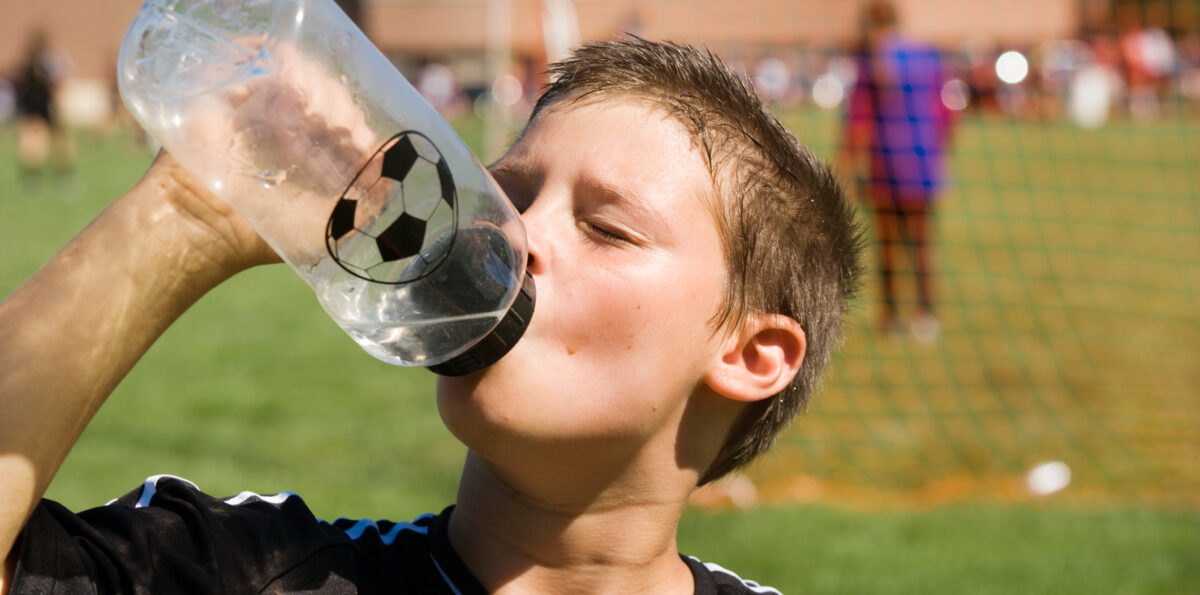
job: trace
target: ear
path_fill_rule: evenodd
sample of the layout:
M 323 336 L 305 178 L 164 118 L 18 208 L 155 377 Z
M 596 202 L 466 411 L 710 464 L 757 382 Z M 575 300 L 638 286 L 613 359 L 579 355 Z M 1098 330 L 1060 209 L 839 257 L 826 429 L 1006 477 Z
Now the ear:
M 749 402 L 756 401 L 775 395 L 790 383 L 802 364 L 806 349 L 805 334 L 799 323 L 787 316 L 776 314 L 750 314 L 737 332 L 730 335 L 723 344 L 719 359 L 712 364 L 704 377 L 705 384 L 719 394 L 733 400 Z

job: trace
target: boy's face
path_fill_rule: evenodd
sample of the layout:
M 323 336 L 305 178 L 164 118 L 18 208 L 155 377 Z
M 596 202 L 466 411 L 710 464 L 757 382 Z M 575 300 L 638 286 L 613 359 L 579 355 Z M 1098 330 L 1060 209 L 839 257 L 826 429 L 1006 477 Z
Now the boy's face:
M 723 249 L 709 207 L 713 190 L 708 169 L 686 130 L 663 111 L 628 99 L 605 99 L 574 104 L 560 103 L 547 108 L 492 170 L 497 180 L 522 213 L 531 252 L 529 270 L 536 281 L 537 303 L 529 328 L 514 349 L 491 368 L 462 378 L 439 378 L 439 407 L 449 428 L 470 447 L 488 457 L 552 445 L 567 449 L 571 444 L 615 453 L 621 444 L 635 448 L 654 436 L 672 440 L 686 403 L 717 356 L 720 338 L 710 324 L 724 291 Z

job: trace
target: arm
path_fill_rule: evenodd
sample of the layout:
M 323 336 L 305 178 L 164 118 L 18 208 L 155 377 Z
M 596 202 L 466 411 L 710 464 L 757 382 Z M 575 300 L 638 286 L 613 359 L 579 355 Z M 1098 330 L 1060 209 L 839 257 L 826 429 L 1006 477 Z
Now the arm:
M 111 205 L 21 287 L 0 304 L 0 559 L 6 559 L 26 520 L 80 434 L 113 389 L 164 330 L 203 294 L 234 274 L 254 265 L 278 259 L 242 218 L 196 182 L 168 156 L 163 153 L 140 182 Z M 7 561 L 3 579 L 11 572 L 11 560 Z

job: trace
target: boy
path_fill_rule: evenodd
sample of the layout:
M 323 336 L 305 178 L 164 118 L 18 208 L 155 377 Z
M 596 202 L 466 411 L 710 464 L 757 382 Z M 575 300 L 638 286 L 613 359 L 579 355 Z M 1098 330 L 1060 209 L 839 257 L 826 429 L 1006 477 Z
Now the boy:
M 177 478 L 156 478 L 109 506 L 74 515 L 38 498 L 92 414 L 154 339 L 198 297 L 240 270 L 277 259 L 244 221 L 166 157 L 0 307 L 0 553 L 11 551 L 7 571 L 16 590 L 52 588 L 166 591 L 332 591 L 552 593 L 634 592 L 699 593 L 773 592 L 718 567 L 680 556 L 675 547 L 675 528 L 691 490 L 743 465 L 764 449 L 807 398 L 839 334 L 843 310 L 857 279 L 859 235 L 831 173 L 774 120 L 737 76 L 712 56 L 687 47 L 636 40 L 588 45 L 552 69 L 554 78 L 522 135 L 492 170 L 523 216 L 530 249 L 528 269 L 537 281 L 538 305 L 528 330 L 511 352 L 487 370 L 459 378 L 438 378 L 438 408 L 447 426 L 469 449 L 455 506 L 410 523 L 317 522 L 293 494 L 215 501 Z M 78 328 L 93 329 L 86 341 L 63 343 Z

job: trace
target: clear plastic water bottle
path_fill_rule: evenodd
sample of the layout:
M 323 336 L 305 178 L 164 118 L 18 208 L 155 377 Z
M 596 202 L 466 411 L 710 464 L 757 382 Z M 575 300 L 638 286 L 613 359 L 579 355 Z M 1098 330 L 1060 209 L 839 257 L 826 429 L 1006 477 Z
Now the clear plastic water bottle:
M 527 252 L 521 219 L 491 177 L 454 131 L 331 0 L 147 0 L 124 37 L 118 63 L 119 90 L 131 113 L 183 166 L 252 223 L 261 236 L 310 284 L 327 313 L 369 353 L 391 364 L 427 366 L 440 374 L 461 375 L 483 368 L 503 356 L 521 336 L 533 312 L 533 280 L 525 271 Z

